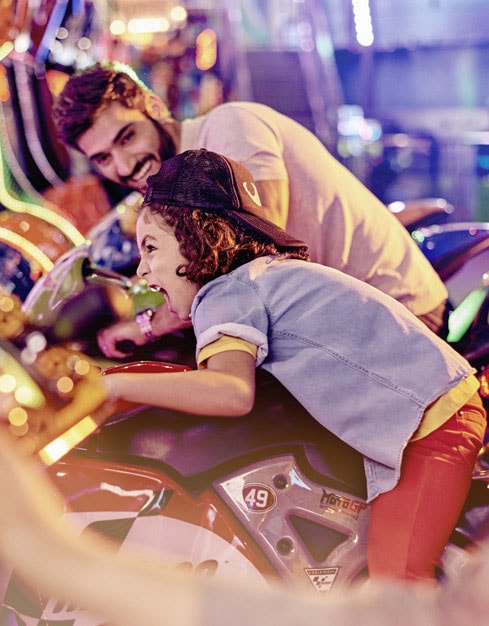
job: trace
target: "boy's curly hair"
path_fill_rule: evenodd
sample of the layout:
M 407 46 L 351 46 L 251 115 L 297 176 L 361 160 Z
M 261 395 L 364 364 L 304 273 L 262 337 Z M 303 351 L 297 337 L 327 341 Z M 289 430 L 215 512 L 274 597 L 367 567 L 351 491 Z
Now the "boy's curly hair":
M 258 257 L 270 255 L 283 255 L 287 257 L 309 261 L 309 257 L 305 248 L 279 248 L 265 238 L 247 231 L 230 216 L 225 216 L 208 210 L 192 208 L 185 208 L 155 203 L 144 204 L 139 210 L 146 209 L 155 215 L 159 215 L 173 231 L 179 245 L 180 252 L 189 262 L 177 268 L 177 274 L 195 283 L 200 287 L 220 276 L 228 273 L 240 266 Z
M 98 63 L 74 73 L 69 79 L 54 103 L 52 113 L 57 133 L 62 142 L 78 150 L 77 141 L 80 135 L 90 128 L 100 113 L 112 103 L 117 102 L 130 109 L 137 109 L 146 114 L 146 95 L 151 92 L 130 67 L 117 61 L 108 63 Z

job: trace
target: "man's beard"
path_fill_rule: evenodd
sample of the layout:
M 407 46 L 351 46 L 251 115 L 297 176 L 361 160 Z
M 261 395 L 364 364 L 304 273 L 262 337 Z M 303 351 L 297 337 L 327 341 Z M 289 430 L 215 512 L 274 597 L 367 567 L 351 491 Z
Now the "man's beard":
M 174 142 L 170 135 L 166 132 L 158 121 L 151 119 L 154 125 L 157 130 L 160 140 L 160 144 L 159 153 L 162 163 L 168 159 L 176 156 L 176 147 Z
M 160 165 L 165 161 L 175 156 L 176 154 L 176 147 L 174 142 L 170 135 L 165 131 L 158 121 L 151 118 L 149 118 L 157 131 L 159 138 L 159 142 L 158 155 L 161 161 Z M 130 182 L 146 164 L 149 161 L 153 160 L 156 162 L 155 158 L 148 154 L 144 159 L 136 164 L 133 170 L 128 176 L 120 177 L 119 184 L 125 187 L 134 187 Z M 144 193 L 147 184 L 145 180 L 138 190 Z

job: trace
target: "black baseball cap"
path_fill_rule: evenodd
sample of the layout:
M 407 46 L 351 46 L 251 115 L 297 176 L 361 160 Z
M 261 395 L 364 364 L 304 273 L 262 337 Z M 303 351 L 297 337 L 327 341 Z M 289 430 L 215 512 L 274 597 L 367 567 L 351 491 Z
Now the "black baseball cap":
M 236 221 L 247 229 L 271 241 L 279 248 L 307 248 L 307 244 L 291 235 L 281 228 L 256 214 L 262 207 L 258 192 L 251 173 L 245 166 L 220 154 L 203 149 L 185 151 L 164 161 L 158 173 L 148 178 L 144 204 L 155 203 L 175 206 L 199 208 L 225 215 L 231 215 Z

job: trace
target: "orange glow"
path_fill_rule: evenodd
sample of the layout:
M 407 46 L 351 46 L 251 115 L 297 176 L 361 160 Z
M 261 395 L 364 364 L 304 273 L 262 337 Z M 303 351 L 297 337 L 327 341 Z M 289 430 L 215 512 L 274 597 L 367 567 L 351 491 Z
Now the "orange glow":
M 2 65 L 0 65 L 0 102 L 7 102 L 10 98 L 10 92 L 7 79 L 6 68 Z
M 39 456 L 46 465 L 50 465 L 54 463 L 96 430 L 99 425 L 89 414 L 79 422 L 48 444 L 39 452 Z
M 199 70 L 206 71 L 213 67 L 217 60 L 217 42 L 216 33 L 211 29 L 204 29 L 196 38 L 196 65 Z
M 66 72 L 62 72 L 57 70 L 49 69 L 46 74 L 46 79 L 48 87 L 50 91 L 54 96 L 58 96 L 70 76 Z
M 485 367 L 477 376 L 481 385 L 479 391 L 480 395 L 485 398 L 489 397 L 489 383 L 488 379 L 489 373 L 489 368 Z

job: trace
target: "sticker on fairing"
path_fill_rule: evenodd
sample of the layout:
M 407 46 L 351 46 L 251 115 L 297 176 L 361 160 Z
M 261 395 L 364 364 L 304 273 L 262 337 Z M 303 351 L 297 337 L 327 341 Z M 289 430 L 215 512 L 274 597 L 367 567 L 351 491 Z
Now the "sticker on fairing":
M 327 492 L 323 487 L 321 498 L 319 504 L 319 509 L 332 509 L 346 514 L 356 519 L 362 512 L 368 508 L 368 506 L 365 502 L 352 498 L 347 498 L 332 492 Z
M 339 571 L 339 567 L 329 567 L 327 568 L 309 568 L 305 569 L 305 572 L 315 589 L 320 593 L 325 593 L 329 592 L 334 582 Z
M 242 493 L 243 500 L 249 511 L 256 512 L 265 512 L 273 509 L 277 502 L 277 497 L 274 491 L 266 485 L 260 484 L 249 484 L 244 487 Z

